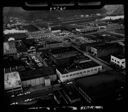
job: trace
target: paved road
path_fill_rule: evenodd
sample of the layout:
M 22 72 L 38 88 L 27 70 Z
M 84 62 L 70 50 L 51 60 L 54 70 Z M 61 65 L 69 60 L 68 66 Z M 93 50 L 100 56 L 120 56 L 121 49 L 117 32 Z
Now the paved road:
M 107 71 L 112 70 L 112 68 L 108 66 L 110 65 L 106 62 L 102 60 L 101 59 L 90 55 L 85 52 L 85 54 L 84 52 L 85 56 L 89 57 L 91 59 L 101 65 L 102 65 L 103 69 L 101 72 L 103 72 Z
M 30 99 L 43 97 L 49 94 L 50 93 L 51 93 L 56 90 L 59 90 L 61 88 L 60 85 L 61 84 L 56 84 L 58 85 L 55 85 L 51 87 L 47 88 L 44 88 L 40 89 L 39 87 L 39 90 L 33 91 L 30 92 L 32 93 L 25 95 L 13 97 L 11 99 L 12 103 L 13 101 L 20 102 L 26 100 L 26 99 Z
M 124 37 L 123 39 L 114 40 L 110 42 L 104 42 L 107 43 L 117 43 L 125 41 Z
M 109 31 L 106 31 L 107 33 L 115 35 L 124 37 L 126 35 L 118 33 Z
M 31 23 L 33 26 L 37 28 L 41 31 L 43 29 L 41 27 L 33 23 Z
M 87 34 L 83 34 L 77 31 L 75 32 L 77 32 L 82 36 L 87 36 L 85 35 L 90 36 L 96 37 L 92 34 L 103 33 L 107 30 L 98 30 L 98 31 L 86 33 Z
M 126 45 L 122 42 L 118 42 L 121 46 L 125 46 Z
M 73 47 L 83 54 L 83 55 L 88 57 L 95 62 L 101 65 L 102 65 L 103 69 L 101 72 L 112 70 L 112 68 L 107 65 L 107 63 L 100 59 L 96 57 L 89 55 L 88 53 L 81 50 L 76 47 L 77 46 L 72 45 Z

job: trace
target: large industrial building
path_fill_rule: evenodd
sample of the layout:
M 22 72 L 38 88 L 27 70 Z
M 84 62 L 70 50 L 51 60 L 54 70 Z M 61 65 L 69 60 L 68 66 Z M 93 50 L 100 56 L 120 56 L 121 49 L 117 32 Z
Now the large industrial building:
M 97 73 L 101 71 L 102 70 L 102 66 L 90 60 L 85 60 L 87 61 L 81 61 L 74 63 L 73 62 L 70 66 L 68 65 L 69 66 L 64 65 L 58 66 L 56 70 L 57 74 L 59 78 L 62 82 L 69 80 L 70 80 L 81 77 L 92 75 Z
M 44 48 L 45 47 L 47 49 L 60 47 L 63 47 L 63 43 L 58 41 L 46 41 L 45 44 Z
M 72 47 L 60 47 L 62 48 L 57 48 L 50 51 L 50 58 L 55 64 L 57 68 L 56 71 L 59 78 L 62 82 L 76 78 L 85 76 L 95 74 L 102 70 L 102 66 L 90 60 L 91 59 L 82 55 L 82 54 Z
M 108 44 L 98 45 L 91 47 L 90 51 L 91 49 L 90 53 L 93 55 L 98 57 L 107 56 L 111 54 L 117 54 L 121 52 L 122 52 L 122 45 L 121 47 L 118 43 L 114 43 L 110 44 L 112 43 L 106 43 Z
M 68 64 L 69 63 L 75 58 L 79 55 L 81 54 L 77 51 L 77 50 L 72 47 L 61 47 L 51 50 L 50 55 L 51 60 L 57 65 Z
M 36 86 L 40 85 L 45 86 L 50 86 L 52 82 L 57 80 L 57 78 L 56 71 L 49 67 L 44 67 L 42 68 L 37 70 L 21 71 L 18 72 L 16 71 L 5 73 L 4 74 L 4 82 L 5 86 L 4 86 L 6 91 L 11 92 L 16 92 L 20 90 L 21 92 L 22 88 L 24 88 L 32 86 Z
M 48 84 L 47 83 L 48 81 L 50 87 L 50 83 L 53 81 L 56 81 L 57 80 L 57 76 L 55 70 L 51 69 L 53 68 L 47 67 L 43 67 L 43 68 L 36 70 L 27 71 L 23 71 L 19 72 L 21 79 L 23 87 L 27 87 L 31 86 L 42 85 L 40 84 L 47 86 Z

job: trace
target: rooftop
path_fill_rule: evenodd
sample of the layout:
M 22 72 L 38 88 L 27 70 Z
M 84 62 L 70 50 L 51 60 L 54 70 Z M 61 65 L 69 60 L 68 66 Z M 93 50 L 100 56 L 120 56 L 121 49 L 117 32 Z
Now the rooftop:
M 22 27 L 30 32 L 39 31 L 39 29 L 33 25 L 27 25 L 25 26 Z
M 42 67 L 42 68 L 34 70 L 24 71 L 19 72 L 20 74 L 21 80 L 27 80 L 36 78 L 41 77 L 43 77 L 55 74 L 55 70 L 54 70 L 50 67 Z
M 60 59 L 72 57 L 77 55 L 79 53 L 76 51 L 72 51 L 70 52 L 66 52 L 57 54 L 53 54 L 53 57 L 57 59 Z
M 15 60 L 11 57 L 6 57 L 3 59 L 4 62 L 3 66 L 4 68 L 8 68 L 18 66 L 23 66 L 25 64 L 20 60 Z
M 5 41 L 9 39 L 8 38 L 12 37 L 16 39 L 17 40 L 24 39 L 22 38 L 27 38 L 27 35 L 24 33 L 13 33 L 15 34 L 10 34 L 4 35 L 4 39 Z
M 50 44 L 54 44 L 61 43 L 63 42 L 55 41 L 48 41 L 45 43 Z
M 120 59 L 125 59 L 125 54 L 121 54 L 117 55 L 112 55 Z
M 53 54 L 57 54 L 66 52 L 77 51 L 72 47 L 59 47 L 55 49 L 52 49 L 51 52 Z
M 96 45 L 93 47 L 99 50 L 108 49 L 115 48 L 119 48 L 121 46 L 117 43 L 104 43 L 106 44 Z
M 89 61 L 81 63 L 79 62 L 74 62 L 69 65 L 62 65 L 58 67 L 57 67 L 59 71 L 63 74 L 65 74 L 71 72 L 80 70 L 89 68 L 97 66 L 99 66 L 99 64 L 98 64 L 93 61 L 89 60 Z

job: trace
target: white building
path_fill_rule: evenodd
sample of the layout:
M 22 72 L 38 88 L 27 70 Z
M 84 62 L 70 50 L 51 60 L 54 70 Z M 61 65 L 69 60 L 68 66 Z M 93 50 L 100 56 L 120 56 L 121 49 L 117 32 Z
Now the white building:
M 65 67 L 62 68 L 65 70 L 59 69 L 57 67 L 56 71 L 58 76 L 62 82 L 64 82 L 68 80 L 70 80 L 81 77 L 92 75 L 97 73 L 101 71 L 102 70 L 102 66 L 97 64 L 97 63 L 94 62 L 90 60 L 91 61 L 83 62 L 85 63 L 80 63 L 76 65 L 75 65 L 73 69 L 68 69 L 68 66 L 67 68 Z
M 22 86 L 21 79 L 19 73 L 20 72 L 13 71 L 15 72 L 4 73 L 4 90 L 8 92 L 12 92 L 22 90 Z
M 111 55 L 111 63 L 113 63 L 124 69 L 125 67 L 126 69 L 126 64 L 124 56 L 115 56 Z

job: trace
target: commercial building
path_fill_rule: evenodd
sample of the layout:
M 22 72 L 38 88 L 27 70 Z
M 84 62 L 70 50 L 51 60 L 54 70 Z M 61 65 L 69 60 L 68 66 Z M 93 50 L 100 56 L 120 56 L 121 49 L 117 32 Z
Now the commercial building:
M 119 66 L 119 67 L 123 69 L 126 68 L 126 64 L 125 57 L 122 55 L 115 55 L 117 56 L 111 55 L 111 59 L 110 62 L 114 64 Z
M 97 73 L 101 71 L 102 70 L 102 66 L 90 60 L 86 60 L 85 58 L 86 61 L 85 62 L 83 61 L 74 62 L 67 66 L 68 65 L 62 65 L 57 67 L 56 71 L 59 78 L 62 82 L 69 80 L 70 80 L 81 77 L 92 75 Z
M 42 67 L 42 68 L 34 70 L 27 71 L 23 71 L 19 72 L 20 74 L 21 79 L 22 83 L 22 86 L 25 87 L 33 86 L 40 85 L 42 84 L 47 86 L 48 84 L 49 86 L 52 81 L 56 81 L 57 77 L 55 70 L 51 69 L 53 68 L 47 67 Z

